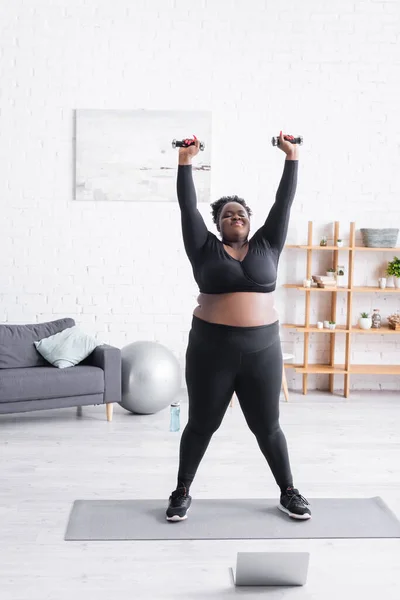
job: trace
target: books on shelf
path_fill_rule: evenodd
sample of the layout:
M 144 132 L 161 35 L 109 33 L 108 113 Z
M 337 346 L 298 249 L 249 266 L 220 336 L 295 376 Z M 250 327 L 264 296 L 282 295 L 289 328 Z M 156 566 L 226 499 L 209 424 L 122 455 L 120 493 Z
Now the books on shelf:
M 317 284 L 317 287 L 324 288 L 336 288 L 337 286 L 337 282 L 335 277 L 321 276 L 317 275 L 313 275 L 312 277 L 313 281 Z

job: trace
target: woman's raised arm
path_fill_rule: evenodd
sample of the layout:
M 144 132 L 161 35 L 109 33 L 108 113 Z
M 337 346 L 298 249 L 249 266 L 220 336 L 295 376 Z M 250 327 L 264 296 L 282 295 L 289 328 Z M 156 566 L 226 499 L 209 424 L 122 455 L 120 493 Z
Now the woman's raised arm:
M 290 211 L 295 195 L 297 186 L 298 166 L 299 151 L 298 146 L 293 144 L 285 139 L 281 131 L 279 149 L 286 153 L 286 158 L 283 172 L 274 203 L 263 226 L 259 228 L 253 237 L 262 239 L 268 243 L 279 255 L 283 248 L 286 240 L 290 215 Z
M 197 207 L 197 198 L 193 179 L 192 168 L 192 159 L 199 151 L 200 142 L 196 140 L 195 145 L 179 149 L 179 161 L 177 179 L 177 192 L 178 200 L 181 212 L 181 218 L 184 246 L 189 259 L 194 260 L 197 254 L 206 242 L 208 235 L 208 230 L 202 216 Z
M 286 159 L 284 168 L 280 183 L 277 191 L 275 201 L 264 224 L 260 229 L 258 233 L 268 242 L 270 246 L 280 254 L 284 246 L 286 239 L 290 215 L 290 211 L 295 195 L 297 185 L 298 165 L 298 160 L 290 159 Z

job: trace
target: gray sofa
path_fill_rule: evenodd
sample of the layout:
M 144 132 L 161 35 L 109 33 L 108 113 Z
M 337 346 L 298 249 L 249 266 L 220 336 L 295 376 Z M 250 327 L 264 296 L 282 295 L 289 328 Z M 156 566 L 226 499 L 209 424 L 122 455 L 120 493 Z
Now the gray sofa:
M 50 322 L 30 325 L 0 325 L 0 414 L 24 412 L 38 410 L 102 404 L 106 405 L 107 420 L 111 422 L 113 403 L 121 401 L 121 349 L 107 345 L 98 346 L 87 358 L 76 366 L 60 369 L 53 366 L 40 355 L 33 343 L 75 325 L 75 321 L 69 317 Z

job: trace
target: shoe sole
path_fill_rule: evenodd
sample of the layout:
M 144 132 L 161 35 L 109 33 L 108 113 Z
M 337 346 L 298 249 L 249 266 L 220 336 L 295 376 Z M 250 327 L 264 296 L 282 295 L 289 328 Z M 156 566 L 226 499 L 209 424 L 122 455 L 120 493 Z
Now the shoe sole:
M 299 520 L 307 520 L 311 518 L 311 515 L 307 513 L 303 515 L 299 515 L 291 512 L 282 505 L 280 503 L 277 508 L 286 514 L 290 516 L 289 517 Z
M 166 520 L 174 522 L 182 521 L 187 519 L 187 513 L 188 513 L 190 509 L 189 508 L 186 512 L 185 516 L 181 517 L 178 515 L 174 515 L 171 517 L 166 516 Z
M 279 503 L 278 508 L 280 510 L 289 516 L 289 517 L 300 520 L 307 520 L 311 518 L 311 515 L 307 514 L 307 513 L 303 515 L 298 515 L 294 513 L 292 513 L 287 509 L 280 504 Z M 187 513 L 188 513 L 190 509 L 188 509 L 186 515 L 182 517 L 178 516 L 180 515 L 175 515 L 171 517 L 166 516 L 166 520 L 174 522 L 182 521 L 187 519 Z

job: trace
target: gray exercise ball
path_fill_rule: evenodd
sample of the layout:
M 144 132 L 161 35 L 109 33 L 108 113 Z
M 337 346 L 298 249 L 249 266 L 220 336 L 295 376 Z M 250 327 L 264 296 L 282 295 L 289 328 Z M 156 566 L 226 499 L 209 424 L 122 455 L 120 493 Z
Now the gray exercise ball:
M 178 361 L 169 349 L 157 342 L 145 341 L 138 341 L 127 345 L 121 349 L 122 373 L 122 395 L 121 406 L 132 413 L 143 414 L 153 414 L 165 408 L 173 402 L 181 386 L 181 369 Z

